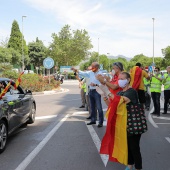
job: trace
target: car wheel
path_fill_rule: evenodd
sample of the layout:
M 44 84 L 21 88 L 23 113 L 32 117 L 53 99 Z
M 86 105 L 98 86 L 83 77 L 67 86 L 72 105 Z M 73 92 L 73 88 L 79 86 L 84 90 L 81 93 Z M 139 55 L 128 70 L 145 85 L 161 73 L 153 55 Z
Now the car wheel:
M 8 134 L 7 133 L 7 126 L 5 122 L 6 121 L 0 120 L 0 153 L 1 153 L 5 150 L 7 141 Z
M 26 122 L 29 124 L 31 124 L 35 122 L 35 118 L 36 110 L 35 105 L 36 104 L 32 103 L 31 112 L 29 116 L 29 120 Z

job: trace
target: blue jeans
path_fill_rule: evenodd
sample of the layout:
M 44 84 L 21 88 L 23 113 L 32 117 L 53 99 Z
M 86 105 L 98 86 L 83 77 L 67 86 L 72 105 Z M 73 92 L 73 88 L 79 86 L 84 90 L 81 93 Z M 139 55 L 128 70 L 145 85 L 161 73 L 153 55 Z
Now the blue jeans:
M 94 90 L 90 90 L 89 95 L 90 99 L 91 115 L 91 122 L 96 122 L 96 116 L 95 105 L 99 114 L 99 124 L 103 124 L 103 111 L 101 101 L 101 95 L 95 90 L 97 89 L 92 89 Z

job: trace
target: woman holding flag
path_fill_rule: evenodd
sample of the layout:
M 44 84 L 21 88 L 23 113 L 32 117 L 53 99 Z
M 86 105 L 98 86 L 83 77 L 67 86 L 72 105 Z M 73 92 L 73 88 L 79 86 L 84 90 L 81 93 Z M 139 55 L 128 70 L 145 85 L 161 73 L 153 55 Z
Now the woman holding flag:
M 129 120 L 131 112 L 130 113 L 128 109 L 131 107 L 127 107 L 127 104 L 137 104 L 139 99 L 136 90 L 133 89 L 130 85 L 130 74 L 126 72 L 122 72 L 119 76 L 118 84 L 123 90 L 117 93 L 117 95 L 113 95 L 111 96 L 113 100 L 110 100 L 110 101 L 106 115 L 108 119 L 107 123 L 106 132 L 103 138 L 101 145 L 100 153 L 109 155 L 109 160 L 111 161 L 118 162 L 123 164 L 128 165 L 125 170 L 134 170 L 133 164 L 134 166 L 135 164 L 135 169 L 138 170 L 142 169 L 142 159 L 140 151 L 140 144 L 141 134 L 131 134 L 128 132 L 127 121 Z

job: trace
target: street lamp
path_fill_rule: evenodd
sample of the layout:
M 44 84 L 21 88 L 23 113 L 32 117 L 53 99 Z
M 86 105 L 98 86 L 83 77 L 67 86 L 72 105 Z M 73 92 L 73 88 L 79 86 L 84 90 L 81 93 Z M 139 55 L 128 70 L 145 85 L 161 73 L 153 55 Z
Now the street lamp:
M 98 64 L 99 62 L 99 37 L 98 39 Z
M 108 71 L 110 72 L 110 58 L 109 57 L 110 53 L 107 53 L 107 55 L 109 62 L 109 67 Z
M 22 16 L 22 71 L 24 71 L 24 57 L 23 44 L 23 18 L 26 18 L 28 16 Z
M 155 18 L 152 18 L 153 22 L 153 67 L 154 65 L 154 22 Z

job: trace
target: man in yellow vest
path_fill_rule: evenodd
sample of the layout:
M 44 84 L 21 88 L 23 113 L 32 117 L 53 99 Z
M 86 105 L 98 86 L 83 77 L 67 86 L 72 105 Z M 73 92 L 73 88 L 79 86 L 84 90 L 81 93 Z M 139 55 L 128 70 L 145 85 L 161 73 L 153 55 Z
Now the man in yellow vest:
M 154 107 L 154 112 L 151 114 L 154 114 L 158 116 L 159 118 L 160 114 L 160 103 L 161 89 L 163 77 L 162 76 L 160 73 L 160 69 L 159 67 L 155 67 L 154 74 L 152 74 L 152 76 L 150 80 L 151 82 L 150 90 L 151 92 L 151 96 L 153 101 Z
M 163 85 L 164 83 L 164 110 L 163 114 L 167 114 L 167 109 L 170 98 L 170 66 L 167 67 L 167 72 L 164 76 Z

